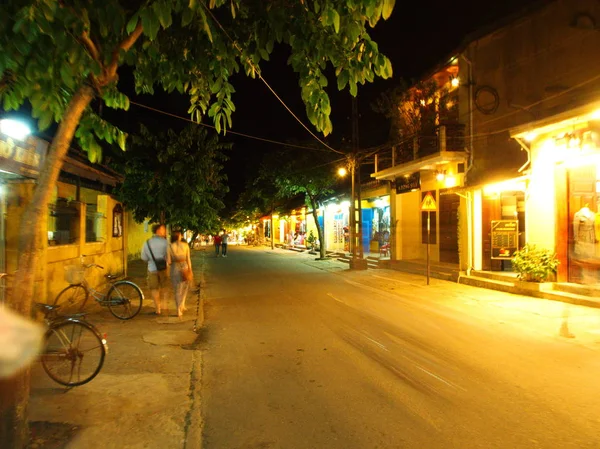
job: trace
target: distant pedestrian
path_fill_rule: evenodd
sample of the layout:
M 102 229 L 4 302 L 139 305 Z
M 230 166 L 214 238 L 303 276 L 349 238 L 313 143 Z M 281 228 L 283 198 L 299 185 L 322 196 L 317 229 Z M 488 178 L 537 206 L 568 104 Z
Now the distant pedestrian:
M 155 313 L 160 316 L 161 312 L 162 300 L 164 297 L 164 290 L 167 280 L 167 268 L 171 261 L 166 238 L 166 229 L 164 225 L 160 224 L 156 224 L 152 226 L 153 237 L 146 241 L 142 248 L 141 259 L 147 262 L 148 266 L 148 273 L 147 280 L 151 295 L 155 305 Z
M 219 236 L 218 234 L 214 236 L 214 243 L 216 255 L 218 257 L 220 253 L 220 249 L 222 241 L 221 236 Z
M 223 257 L 227 257 L 227 253 L 228 241 L 229 236 L 225 230 L 223 230 L 223 234 L 221 238 L 222 242 L 221 244 L 222 248 L 222 255 Z
M 171 244 L 170 248 L 172 257 L 171 272 L 171 279 L 174 291 L 174 295 L 179 319 L 186 309 L 185 305 L 186 299 L 192 279 L 191 269 L 192 269 L 190 253 L 190 249 L 188 245 L 182 238 L 182 233 L 178 231 L 174 231 L 171 237 Z

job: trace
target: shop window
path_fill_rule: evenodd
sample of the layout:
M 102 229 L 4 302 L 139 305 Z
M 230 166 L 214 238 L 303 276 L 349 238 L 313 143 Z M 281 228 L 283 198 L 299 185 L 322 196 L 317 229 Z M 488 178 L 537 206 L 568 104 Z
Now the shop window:
M 437 244 L 437 212 L 421 212 L 422 243 L 427 245 L 428 239 L 427 224 L 428 214 L 430 214 L 430 231 L 429 244 Z M 427 193 L 431 193 L 434 199 L 437 203 L 437 192 L 433 191 L 428 192 L 424 191 L 421 194 L 421 202 L 424 200 Z
M 79 238 L 80 221 L 79 212 L 80 209 L 78 203 L 64 198 L 57 198 L 55 203 L 49 205 L 48 230 L 48 244 L 51 246 L 72 244 L 77 242 Z
M 105 241 L 105 228 L 106 218 L 102 212 L 98 212 L 98 206 L 95 204 L 88 204 L 86 208 L 86 221 L 85 226 L 86 242 L 100 242 Z

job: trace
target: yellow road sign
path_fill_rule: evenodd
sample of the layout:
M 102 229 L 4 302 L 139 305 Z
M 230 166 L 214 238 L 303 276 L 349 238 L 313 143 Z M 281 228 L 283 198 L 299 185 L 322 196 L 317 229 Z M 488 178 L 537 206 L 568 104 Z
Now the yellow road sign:
M 423 200 L 421 206 L 421 211 L 436 211 L 437 207 L 436 202 L 431 193 L 432 192 L 427 192 L 424 199 Z

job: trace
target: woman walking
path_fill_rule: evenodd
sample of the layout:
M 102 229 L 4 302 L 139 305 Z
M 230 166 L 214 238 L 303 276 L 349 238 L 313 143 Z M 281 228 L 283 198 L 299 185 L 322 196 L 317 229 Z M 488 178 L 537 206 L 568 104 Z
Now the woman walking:
M 185 304 L 186 299 L 192 279 L 192 268 L 190 254 L 190 249 L 188 245 L 182 238 L 182 234 L 179 230 L 172 233 L 170 249 L 172 261 L 171 268 L 171 279 L 173 286 L 176 305 L 179 319 L 186 309 Z

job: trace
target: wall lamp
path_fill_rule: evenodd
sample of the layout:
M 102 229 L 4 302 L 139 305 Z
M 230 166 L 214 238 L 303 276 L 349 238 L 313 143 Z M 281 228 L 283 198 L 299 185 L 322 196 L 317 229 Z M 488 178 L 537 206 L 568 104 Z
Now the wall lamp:
M 439 170 L 435 172 L 435 174 L 436 180 L 440 182 L 444 181 L 446 177 L 446 170 Z

